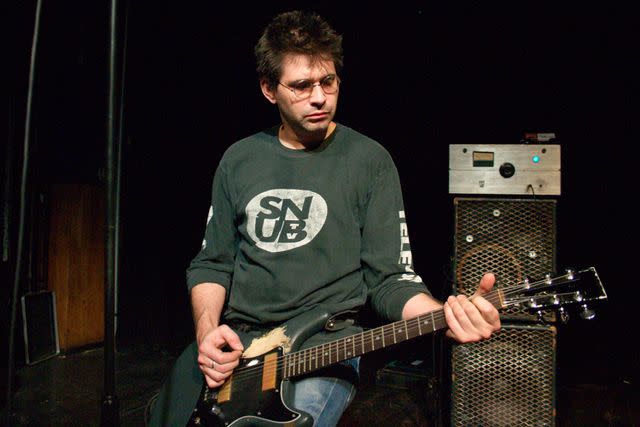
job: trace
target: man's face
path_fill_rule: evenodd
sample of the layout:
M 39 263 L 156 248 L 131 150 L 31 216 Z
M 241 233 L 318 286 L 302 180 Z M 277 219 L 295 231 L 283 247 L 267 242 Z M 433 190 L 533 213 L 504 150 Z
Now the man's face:
M 263 92 L 269 101 L 278 106 L 286 133 L 291 131 L 299 138 L 303 140 L 321 140 L 326 137 L 336 111 L 339 91 L 328 95 L 320 85 L 333 77 L 337 79 L 335 67 L 332 61 L 320 60 L 312 61 L 306 55 L 292 54 L 286 54 L 283 60 L 281 77 L 278 85 L 272 89 L 267 88 L 265 82 L 262 83 Z M 310 95 L 298 96 L 291 89 L 302 88 L 313 84 Z

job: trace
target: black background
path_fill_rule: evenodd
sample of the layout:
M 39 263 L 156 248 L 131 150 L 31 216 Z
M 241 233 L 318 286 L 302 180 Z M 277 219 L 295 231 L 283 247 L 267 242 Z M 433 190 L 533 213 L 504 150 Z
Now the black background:
M 373 6 L 330 2 L 314 9 L 304 2 L 281 3 L 279 7 L 244 4 L 224 8 L 214 3 L 143 2 L 121 3 L 121 44 L 125 46 L 123 179 L 122 183 L 123 273 L 120 285 L 118 343 L 142 343 L 173 349 L 187 342 L 193 334 L 183 271 L 199 248 L 208 209 L 212 175 L 223 152 L 234 141 L 277 122 L 277 111 L 261 96 L 254 70 L 252 49 L 264 26 L 276 12 L 298 7 L 319 11 L 344 37 L 345 63 L 337 120 L 383 143 L 396 162 L 401 178 L 416 270 L 440 298 L 448 294 L 454 204 L 448 192 L 448 145 L 464 143 L 518 144 L 526 130 L 555 132 L 562 146 L 562 196 L 558 197 L 558 266 L 597 266 L 609 294 L 609 302 L 599 310 L 598 320 L 561 325 L 558 340 L 558 363 L 563 382 L 637 383 L 640 363 L 633 341 L 637 338 L 635 312 L 636 198 L 631 189 L 638 163 L 632 93 L 637 90 L 638 27 L 631 11 L 611 8 L 507 7 L 438 6 L 419 2 L 396 2 Z M 100 182 L 106 136 L 107 42 L 107 2 L 45 2 L 38 51 L 33 121 L 34 135 L 33 169 L 36 182 Z M 35 2 L 19 2 L 10 24 L 10 79 L 7 133 L 17 145 L 22 138 L 28 66 Z

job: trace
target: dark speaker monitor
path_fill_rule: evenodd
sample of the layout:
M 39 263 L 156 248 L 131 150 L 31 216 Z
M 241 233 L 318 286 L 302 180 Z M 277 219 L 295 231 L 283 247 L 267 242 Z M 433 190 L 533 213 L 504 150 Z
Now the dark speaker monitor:
M 556 200 L 470 198 L 455 198 L 454 274 L 456 287 L 452 292 L 470 295 L 474 293 L 483 274 L 490 271 L 496 275 L 496 286 L 499 288 L 522 284 L 526 278 L 537 280 L 542 279 L 548 273 L 554 274 L 556 265 Z M 510 309 L 502 314 L 503 320 L 515 319 L 526 320 L 537 320 L 522 309 Z M 554 320 L 554 313 L 548 313 L 548 320 Z
M 55 294 L 53 291 L 42 291 L 25 295 L 21 298 L 22 308 L 23 324 L 26 364 L 31 365 L 47 359 L 60 353 L 57 325 Z
M 470 344 L 454 345 L 452 352 L 452 411 L 451 426 L 492 426 L 496 427 L 519 426 L 555 426 L 555 394 L 556 330 L 553 326 L 530 325 L 503 325 L 503 328 L 490 339 Z
M 451 426 L 495 426 L 538 425 L 555 426 L 555 372 L 556 330 L 552 327 L 538 324 L 538 318 L 520 309 L 511 309 L 501 313 L 502 329 L 488 340 L 470 344 L 453 345 L 451 357 Z M 469 295 L 474 293 L 483 274 L 490 271 L 495 274 L 497 289 L 522 284 L 526 278 L 537 280 L 556 271 L 556 201 L 546 199 L 468 198 L 454 198 L 455 217 L 454 246 L 454 293 Z M 554 313 L 544 313 L 546 320 L 555 321 Z

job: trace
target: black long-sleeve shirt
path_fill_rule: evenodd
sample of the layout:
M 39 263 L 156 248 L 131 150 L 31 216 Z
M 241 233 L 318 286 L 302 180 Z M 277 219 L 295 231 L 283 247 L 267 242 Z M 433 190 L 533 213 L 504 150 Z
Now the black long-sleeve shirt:
M 413 270 L 409 242 L 398 173 L 388 152 L 377 142 L 339 123 L 331 136 L 314 150 L 295 150 L 284 147 L 278 140 L 276 127 L 239 141 L 228 149 L 220 162 L 213 181 L 212 198 L 202 249 L 192 261 L 187 271 L 188 288 L 206 282 L 218 283 L 227 289 L 227 302 L 222 316 L 227 320 L 265 324 L 282 322 L 319 305 L 326 306 L 328 311 L 336 312 L 361 306 L 369 296 L 373 307 L 384 319 L 399 320 L 405 302 L 418 293 L 430 293 Z

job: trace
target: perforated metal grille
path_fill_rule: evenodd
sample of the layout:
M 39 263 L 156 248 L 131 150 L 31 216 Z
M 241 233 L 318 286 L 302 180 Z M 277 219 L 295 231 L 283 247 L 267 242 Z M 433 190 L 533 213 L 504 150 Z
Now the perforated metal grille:
M 496 276 L 498 288 L 519 284 L 527 277 L 540 280 L 544 275 L 555 271 L 555 200 L 482 199 L 468 198 L 456 198 L 454 202 L 455 206 L 455 249 L 454 262 L 456 285 L 454 292 L 470 295 L 474 293 L 483 274 L 491 270 Z M 503 319 L 535 319 L 520 309 L 511 309 L 502 313 Z M 546 314 L 553 320 L 553 314 Z
M 452 371 L 452 416 L 451 421 L 453 426 L 490 426 L 494 427 L 539 426 L 555 426 L 555 328 L 539 326 L 506 326 L 490 339 L 476 343 L 453 346 Z

